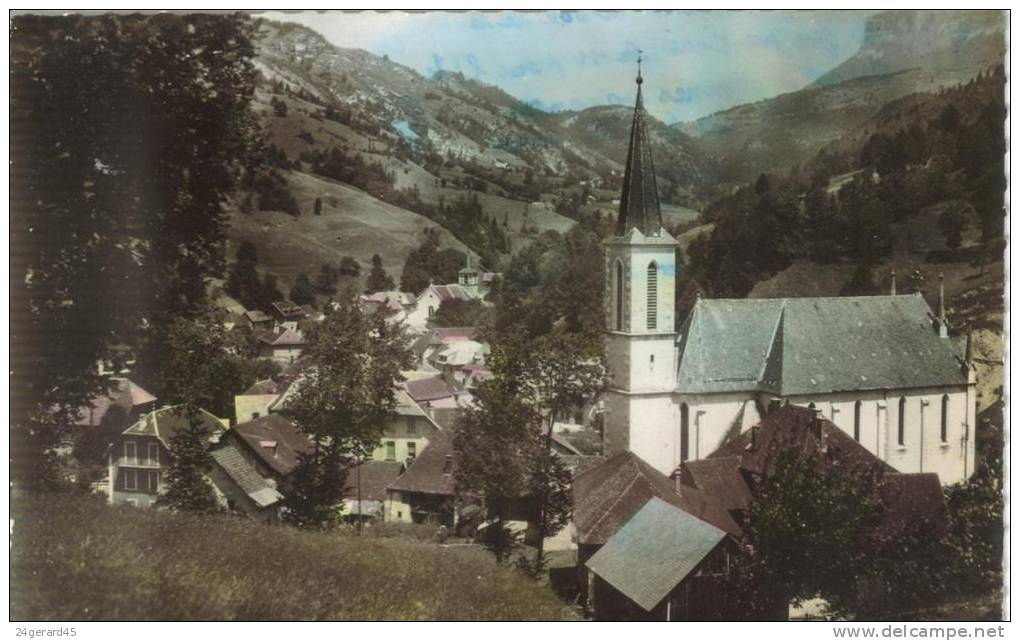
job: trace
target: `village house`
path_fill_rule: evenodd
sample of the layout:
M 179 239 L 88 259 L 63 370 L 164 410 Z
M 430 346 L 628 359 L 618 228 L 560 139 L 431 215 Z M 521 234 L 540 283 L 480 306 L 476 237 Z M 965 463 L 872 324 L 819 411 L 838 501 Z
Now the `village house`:
M 455 506 L 455 459 L 450 433 L 440 431 L 435 433 L 429 444 L 408 466 L 405 472 L 388 485 L 384 512 L 386 521 L 410 523 L 434 523 L 454 527 L 457 521 Z
M 298 324 L 310 317 L 310 311 L 313 311 L 311 307 L 298 305 L 290 301 L 276 301 L 271 304 L 270 309 L 270 313 L 275 322 L 276 326 L 283 327 L 292 331 L 298 330 Z
M 289 328 L 285 324 L 275 329 L 263 332 L 256 336 L 259 346 L 259 358 L 268 358 L 285 365 L 294 363 L 300 357 L 306 343 L 305 339 L 298 330 Z
M 395 410 L 398 417 L 387 425 L 383 432 L 381 443 L 376 447 L 371 456 L 372 460 L 384 462 L 398 462 L 402 464 L 409 464 L 428 446 L 430 442 L 441 429 L 423 409 L 404 391 L 398 389 L 395 393 L 397 402 Z
M 267 331 L 273 329 L 275 322 L 273 318 L 260 310 L 246 310 L 243 315 L 246 325 L 255 332 Z
M 416 296 L 413 306 L 407 313 L 404 323 L 414 331 L 422 332 L 426 330 L 430 321 L 434 316 L 443 302 L 452 301 L 460 301 L 465 302 L 475 299 L 467 289 L 457 284 L 443 285 L 436 285 L 430 284 Z
M 763 418 L 769 405 L 787 402 L 816 408 L 873 453 L 901 472 L 936 472 L 944 485 L 966 480 L 975 470 L 975 376 L 968 358 L 956 352 L 950 340 L 941 285 L 937 313 L 917 294 L 838 298 L 731 300 L 698 299 L 678 330 L 675 315 L 676 241 L 663 227 L 641 94 L 640 74 L 616 232 L 606 243 L 606 351 L 611 380 L 606 399 L 604 442 L 607 453 L 631 450 L 665 474 L 672 474 L 683 462 L 704 457 Z
M 405 469 L 404 463 L 395 461 L 368 460 L 357 466 L 348 474 L 343 503 L 343 514 L 351 520 L 385 520 L 385 505 L 388 494 L 388 486 L 397 480 Z
M 162 488 L 162 472 L 169 459 L 170 442 L 177 431 L 188 426 L 188 419 L 181 406 L 169 406 L 148 413 L 122 432 L 118 438 L 111 444 L 108 455 L 108 485 L 107 494 L 111 503 L 132 505 L 138 507 L 149 507 L 154 503 Z M 215 444 L 226 428 L 225 422 L 204 410 L 198 410 L 197 420 L 210 435 L 209 440 L 210 445 Z
M 748 614 L 732 609 L 733 598 L 727 598 L 725 581 L 734 547 L 741 539 L 755 484 L 768 476 L 780 452 L 794 452 L 805 464 L 838 460 L 845 466 L 871 470 L 880 475 L 880 491 L 885 510 L 878 531 L 885 540 L 893 540 L 909 528 L 938 537 L 947 527 L 947 514 L 939 480 L 935 473 L 902 474 L 874 455 L 816 410 L 786 404 L 769 412 L 764 420 L 701 460 L 685 462 L 672 480 L 631 452 L 622 452 L 575 475 L 574 490 L 580 585 L 583 599 L 598 619 L 667 620 L 743 619 Z M 763 616 L 770 619 L 785 619 L 788 611 L 786 599 L 778 598 Z
M 104 419 L 112 421 L 112 414 L 118 414 L 117 420 L 122 420 L 129 424 L 134 422 L 142 415 L 154 409 L 156 401 L 156 397 L 126 377 L 111 377 L 109 390 L 104 394 L 98 395 L 86 406 L 80 408 L 75 426 L 83 428 L 97 428 L 103 425 Z
M 259 473 L 249 456 L 243 451 L 240 444 L 232 439 L 222 439 L 209 451 L 214 464 L 207 473 L 219 501 L 229 513 L 246 517 L 259 522 L 270 524 L 279 522 L 281 505 L 284 497 L 277 488 L 274 481 Z
M 311 451 L 311 442 L 294 424 L 279 414 L 268 414 L 255 419 L 237 424 L 222 437 L 220 441 L 230 441 L 236 444 L 239 450 L 262 477 L 271 480 L 273 485 L 283 493 L 287 492 L 291 473 L 299 463 L 301 455 Z

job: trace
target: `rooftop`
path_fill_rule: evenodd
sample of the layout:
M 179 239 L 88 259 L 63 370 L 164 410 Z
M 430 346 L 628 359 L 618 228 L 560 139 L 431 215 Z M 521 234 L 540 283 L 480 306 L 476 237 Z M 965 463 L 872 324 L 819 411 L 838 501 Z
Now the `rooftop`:
M 704 393 L 738 391 L 760 391 L 782 395 L 823 393 L 841 391 L 938 386 L 967 384 L 959 359 L 949 339 L 940 338 L 933 328 L 933 313 L 920 295 L 854 297 L 759 299 L 699 299 L 682 326 L 679 342 L 680 358 L 676 388 L 682 393 Z
M 722 541 L 726 533 L 659 498 L 652 498 L 586 562 L 586 566 L 644 609 L 651 610 L 665 598 Z
M 430 439 L 428 444 L 410 464 L 405 472 L 388 486 L 388 490 L 404 492 L 451 496 L 455 495 L 455 483 L 454 474 L 456 466 L 451 437 L 447 432 L 437 431 Z

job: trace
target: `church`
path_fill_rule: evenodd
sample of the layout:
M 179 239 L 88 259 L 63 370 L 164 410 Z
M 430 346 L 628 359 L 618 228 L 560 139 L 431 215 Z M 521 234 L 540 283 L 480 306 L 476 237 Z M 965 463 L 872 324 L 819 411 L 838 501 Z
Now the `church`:
M 604 442 L 606 455 L 628 450 L 669 476 L 686 461 L 702 459 L 764 418 L 769 409 L 787 403 L 812 408 L 901 473 L 935 472 L 944 485 L 963 481 L 974 473 L 976 412 L 975 379 L 969 353 L 961 358 L 949 340 L 942 285 L 936 314 L 919 294 L 821 298 L 748 299 L 699 299 L 685 319 L 674 318 L 678 243 L 663 226 L 641 89 L 643 81 L 639 67 L 636 99 L 615 236 L 606 241 L 605 290 L 606 353 L 611 378 L 605 404 Z

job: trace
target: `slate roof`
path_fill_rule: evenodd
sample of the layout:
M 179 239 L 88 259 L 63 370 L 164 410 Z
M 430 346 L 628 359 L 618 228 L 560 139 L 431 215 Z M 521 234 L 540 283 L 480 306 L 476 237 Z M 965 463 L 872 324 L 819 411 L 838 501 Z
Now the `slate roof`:
M 960 361 L 950 341 L 939 337 L 932 325 L 933 314 L 921 295 L 764 299 L 699 299 L 684 323 L 679 341 L 680 360 L 676 391 L 683 393 L 754 391 L 786 395 L 892 388 L 905 388 L 967 384 Z
M 673 481 L 631 452 L 627 451 L 615 454 L 604 461 L 577 474 L 573 480 L 574 520 L 579 544 L 602 545 L 652 498 L 658 498 L 701 519 L 705 520 L 735 536 L 739 536 L 740 528 L 729 514 L 709 496 L 694 487 L 681 488 L 683 493 L 679 492 Z
M 227 440 L 212 450 L 210 454 L 217 465 L 260 507 L 266 507 L 275 503 L 283 498 L 272 483 L 260 475 L 238 448 L 237 444 L 231 440 Z
M 181 406 L 169 406 L 147 413 L 121 434 L 128 435 L 155 436 L 161 441 L 164 446 L 169 447 L 169 442 L 179 430 L 185 428 L 189 425 L 187 417 Z M 210 432 L 209 442 L 216 442 L 226 429 L 220 419 L 204 409 L 198 409 L 198 420 Z
M 358 495 L 358 475 L 360 466 L 360 473 L 361 495 L 362 501 L 385 501 L 387 497 L 387 487 L 397 479 L 403 471 L 404 467 L 401 462 L 381 461 L 366 461 L 349 472 L 347 477 L 344 498 L 357 501 Z
M 88 406 L 79 408 L 78 419 L 75 424 L 79 426 L 99 426 L 109 409 L 114 406 L 118 406 L 124 409 L 126 413 L 130 413 L 133 408 L 155 402 L 157 398 L 132 381 L 126 378 L 112 378 L 110 390 L 105 394 L 95 397 Z
M 287 476 L 298 463 L 300 454 L 311 451 L 311 443 L 303 433 L 291 422 L 278 414 L 269 414 L 235 426 L 233 430 L 243 439 L 250 451 L 272 470 L 281 476 Z
M 616 236 L 621 237 L 634 227 L 646 236 L 657 235 L 663 226 L 650 139 L 647 130 L 641 87 L 642 81 L 639 70 L 637 81 L 637 92 L 623 182 L 616 232 Z
M 725 537 L 725 532 L 658 498 L 652 498 L 585 563 L 588 568 L 644 609 L 650 611 L 690 574 L 697 566 Z
M 454 474 L 456 467 L 451 437 L 447 432 L 437 431 L 430 439 L 428 444 L 417 456 L 402 475 L 390 484 L 387 489 L 393 491 L 450 496 L 455 495 L 455 485 Z

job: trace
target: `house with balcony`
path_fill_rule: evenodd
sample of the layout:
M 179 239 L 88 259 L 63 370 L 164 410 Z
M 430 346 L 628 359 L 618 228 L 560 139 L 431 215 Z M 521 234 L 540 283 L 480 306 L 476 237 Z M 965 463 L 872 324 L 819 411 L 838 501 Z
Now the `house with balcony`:
M 168 406 L 142 416 L 139 420 L 123 431 L 110 447 L 108 458 L 108 497 L 112 504 L 127 504 L 139 507 L 151 507 L 162 490 L 164 469 L 170 461 L 170 443 L 175 434 L 188 426 L 188 419 L 181 406 Z M 197 419 L 210 434 L 209 440 L 210 446 L 216 442 L 227 427 L 224 421 L 205 410 L 199 409 Z

